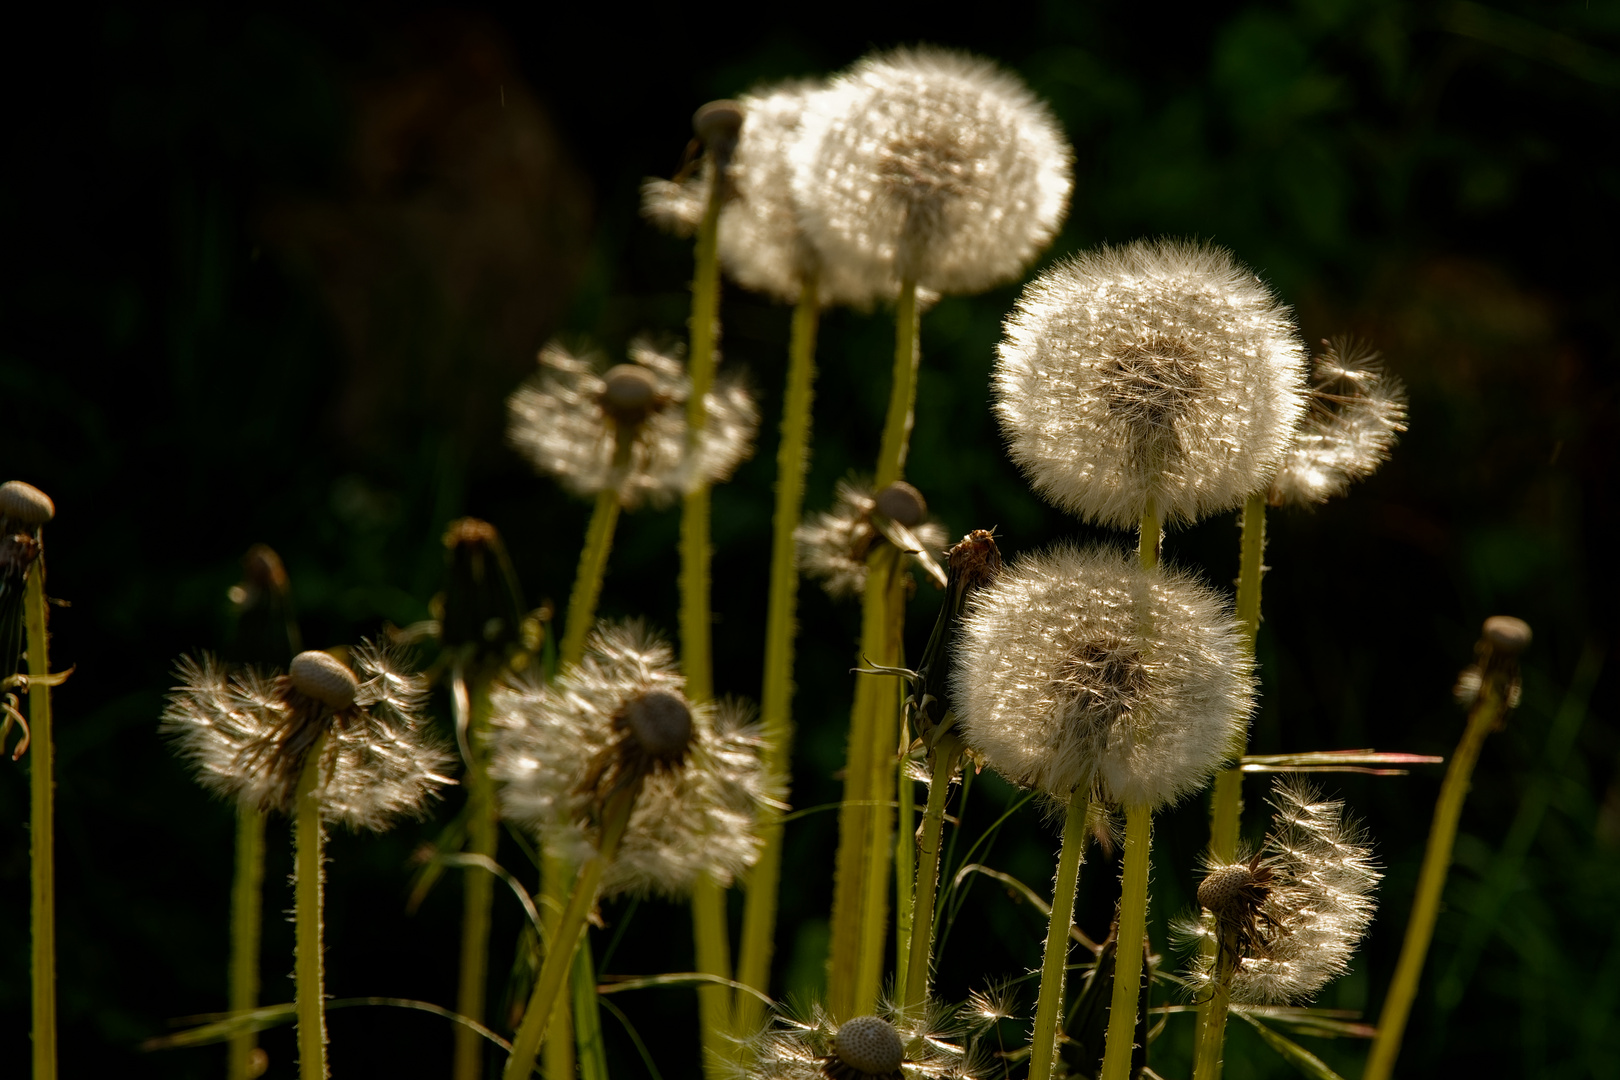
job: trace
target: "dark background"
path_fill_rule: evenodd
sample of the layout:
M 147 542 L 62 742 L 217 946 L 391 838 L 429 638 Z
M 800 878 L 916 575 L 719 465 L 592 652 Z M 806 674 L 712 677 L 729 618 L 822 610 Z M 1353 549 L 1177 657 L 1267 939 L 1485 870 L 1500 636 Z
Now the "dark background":
M 683 332 L 691 250 L 638 220 L 638 182 L 678 168 L 694 106 L 771 79 L 834 72 L 870 49 L 921 40 L 968 48 L 1010 65 L 1055 107 L 1077 149 L 1076 189 L 1067 226 L 1048 256 L 1149 234 L 1198 235 L 1231 247 L 1296 306 L 1307 341 L 1350 330 L 1375 342 L 1411 389 L 1411 429 L 1380 474 L 1331 506 L 1272 515 L 1256 752 L 1363 746 L 1449 754 L 1462 728 L 1448 691 L 1487 614 L 1515 613 L 1535 627 L 1522 708 L 1484 749 L 1403 1062 L 1404 1074 L 1600 1075 L 1620 1056 L 1620 739 L 1612 709 L 1615 575 L 1602 538 L 1616 533 L 1615 273 L 1620 8 L 1607 4 L 1296 3 L 1082 11 L 1065 2 L 940 21 L 919 8 L 580 10 L 329 6 L 241 15 L 81 7 L 12 31 L 0 227 L 13 269 L 0 296 L 0 398 L 5 404 L 4 474 L 47 489 L 60 510 L 47 532 L 56 666 L 78 670 L 59 692 L 58 897 L 63 1075 L 218 1076 L 222 1050 L 136 1051 L 174 1017 L 223 1009 L 232 813 L 202 792 L 155 733 L 174 658 L 221 642 L 242 551 L 263 540 L 286 557 L 307 644 L 325 647 L 423 618 L 441 579 L 445 523 L 473 513 L 504 531 L 531 603 L 566 597 L 587 513 L 503 446 L 503 400 L 553 333 L 591 339 L 616 355 L 636 332 Z M 922 324 L 923 372 L 909 474 L 953 533 L 996 525 L 1008 555 L 1087 531 L 1034 498 L 1005 458 L 986 404 L 991 351 L 1017 288 L 939 303 Z M 409 855 L 439 824 L 333 839 L 327 919 L 329 992 L 453 1002 L 461 890 L 443 884 L 413 918 L 402 911 Z M 770 504 L 788 311 L 731 288 L 723 305 L 726 363 L 750 370 L 766 420 L 756 458 L 715 495 L 717 685 L 757 697 Z M 1328 777 L 1369 824 L 1388 869 L 1380 916 L 1354 970 L 1318 1003 L 1376 1014 L 1398 951 L 1440 771 L 1403 778 Z M 837 478 L 874 460 L 888 382 L 889 321 L 836 310 L 824 320 L 809 507 L 825 507 Z M 796 805 L 836 799 L 857 613 L 807 586 L 801 602 Z M 27 760 L 0 771 L 0 1072 L 27 1068 Z M 992 883 L 978 883 L 946 943 L 940 988 L 947 997 L 1036 966 L 1044 921 Z M 777 987 L 807 994 L 819 978 L 835 829 L 825 812 L 790 828 Z M 449 1068 L 449 1025 L 419 1013 L 356 1008 L 331 1015 L 335 1075 L 436 1075 Z M 643 511 L 622 520 L 602 608 L 675 629 L 676 513 Z M 687 970 L 686 909 L 652 900 L 604 912 L 623 938 L 602 966 L 610 974 Z M 693 992 L 661 989 L 617 996 L 665 1077 L 696 1075 Z M 1196 799 L 1161 820 L 1156 851 L 1156 912 L 1186 910 L 1205 814 Z M 271 825 L 263 999 L 291 998 L 287 829 Z M 1047 892 L 1057 834 L 1026 809 L 1002 833 L 985 860 Z M 1237 573 L 1231 515 L 1170 535 L 1166 553 L 1223 584 Z M 1096 854 L 1081 878 L 1080 926 L 1105 933 L 1115 870 Z M 1243 1026 L 1233 1025 L 1230 1076 L 1288 1074 Z M 977 837 L 1013 795 L 987 774 L 967 806 L 964 839 Z M 1185 1075 L 1191 1021 L 1175 1016 L 1153 1059 L 1164 1076 Z M 617 1075 L 644 1073 L 617 1019 L 603 1017 Z M 519 915 L 498 895 L 495 968 L 503 971 Z M 1342 1073 L 1359 1073 L 1362 1045 L 1310 1041 Z M 293 1076 L 290 1032 L 266 1033 L 272 1076 Z M 910 625 L 917 649 L 936 601 L 924 586 Z

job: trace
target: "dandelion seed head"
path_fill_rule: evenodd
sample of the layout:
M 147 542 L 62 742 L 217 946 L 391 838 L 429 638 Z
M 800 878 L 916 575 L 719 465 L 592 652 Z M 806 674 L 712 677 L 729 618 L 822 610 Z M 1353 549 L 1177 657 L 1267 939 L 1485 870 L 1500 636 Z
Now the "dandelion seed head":
M 631 344 L 631 362 L 605 371 L 599 358 L 575 356 L 554 342 L 540 352 L 540 371 L 508 398 L 508 442 L 541 471 L 554 476 L 573 493 L 588 497 L 615 487 L 624 506 L 634 508 L 646 500 L 662 506 L 699 483 L 723 482 L 751 452 L 759 416 L 751 395 L 735 376 L 720 375 L 706 398 L 707 418 L 703 432 L 695 439 L 689 436 L 685 406 L 691 387 L 678 354 L 641 339 Z
M 1005 778 L 1064 801 L 1077 789 L 1106 804 L 1163 806 L 1201 787 L 1220 764 L 1247 721 L 1253 696 L 1253 669 L 1223 598 L 1188 575 L 1171 569 L 1143 570 L 1136 560 L 1111 549 L 1060 546 L 1046 553 L 1022 557 L 969 599 L 955 653 L 951 692 L 965 741 Z
M 909 1076 L 935 1080 L 942 1077 L 968 1077 L 968 1057 L 957 1041 L 961 1026 L 940 1003 L 930 1000 L 922 1009 L 904 1012 L 885 1000 L 875 1013 L 848 1019 L 840 1025 L 818 1004 L 799 1013 L 779 1013 L 772 1024 L 745 1044 L 742 1075 L 751 1080 L 897 1080 Z
M 351 652 L 354 670 L 326 653 L 308 652 L 295 656 L 289 675 L 267 675 L 253 667 L 228 672 L 211 657 L 182 657 L 177 666 L 178 685 L 170 693 L 161 726 L 197 770 L 200 781 L 216 793 L 262 809 L 288 812 L 308 754 L 325 734 L 317 793 L 325 820 L 381 832 L 401 817 L 420 815 L 448 779 L 450 756 L 429 728 L 425 714 L 427 684 L 388 649 L 366 642 Z
M 1406 391 L 1401 381 L 1383 370 L 1376 351 L 1353 339 L 1339 338 L 1323 342 L 1324 352 L 1314 360 L 1308 410 L 1271 485 L 1267 499 L 1273 506 L 1318 504 L 1346 493 L 1352 483 L 1371 475 L 1388 458 L 1399 433 L 1406 430 L 1407 410 Z
M 803 227 L 826 265 L 862 275 L 874 295 L 893 295 L 901 278 L 942 293 L 974 293 L 1014 279 L 1050 243 L 1066 213 L 1071 186 L 1072 153 L 1048 107 L 1017 78 L 982 58 L 925 46 L 868 56 L 807 101 L 801 121 L 803 132 L 792 148 L 794 193 Z
M 943 526 L 927 518 L 927 502 L 916 488 L 902 481 L 875 493 L 857 480 L 838 481 L 834 509 L 812 515 L 795 531 L 799 560 L 804 575 L 820 580 L 826 592 L 837 599 L 863 594 L 867 578 L 867 558 L 876 543 L 885 542 L 872 515 L 881 514 L 905 526 L 922 546 L 922 554 L 933 559 L 945 551 L 949 538 Z
M 0 485 L 0 523 L 5 523 L 5 532 L 11 532 L 16 525 L 30 531 L 54 517 L 54 504 L 50 497 L 38 488 L 23 481 L 13 480 Z
M 732 703 L 689 702 L 670 646 L 639 623 L 599 624 L 588 640 L 582 662 L 564 670 L 550 686 L 530 683 L 495 690 L 491 775 L 501 783 L 501 806 L 506 817 L 536 832 L 552 852 L 577 863 L 591 856 L 598 842 L 600 808 L 610 793 L 631 782 L 641 784 L 618 852 L 603 874 L 603 894 L 685 893 L 700 872 L 726 883 L 755 862 L 759 845 L 755 824 L 760 805 L 776 799 L 760 758 L 760 741 L 744 710 Z
M 1136 526 L 1151 501 L 1161 520 L 1189 521 L 1238 506 L 1252 493 L 1266 488 L 1288 448 L 1304 408 L 1303 353 L 1289 310 L 1226 250 L 1191 242 L 1139 241 L 1084 253 L 1049 270 L 1026 288 L 1004 328 L 993 376 L 995 408 L 1011 456 L 1043 498 L 1088 521 L 1119 527 Z

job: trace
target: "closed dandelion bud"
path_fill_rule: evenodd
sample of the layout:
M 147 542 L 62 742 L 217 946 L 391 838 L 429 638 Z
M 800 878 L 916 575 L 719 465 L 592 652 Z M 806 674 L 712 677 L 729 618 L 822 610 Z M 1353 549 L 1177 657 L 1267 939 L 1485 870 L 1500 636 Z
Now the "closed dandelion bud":
M 1159 807 L 1200 788 L 1223 761 L 1250 714 L 1254 686 L 1251 663 L 1223 598 L 1188 575 L 1168 569 L 1143 570 L 1138 561 L 1106 548 L 1084 550 L 1063 545 L 1047 553 L 1021 558 L 969 598 L 957 646 L 950 690 L 964 740 L 1004 777 L 1066 802 L 1077 789 L 1106 804 Z
M 631 347 L 631 362 L 603 371 L 598 360 L 576 357 L 554 343 L 540 353 L 540 372 L 508 398 L 508 441 L 541 471 L 554 476 L 572 492 L 589 498 L 609 488 L 618 490 L 622 505 L 633 508 L 648 500 L 663 505 L 696 485 L 723 482 L 751 452 L 759 416 L 751 396 L 736 377 L 721 375 L 707 396 L 707 424 L 698 439 L 688 439 L 685 405 L 691 387 L 679 358 L 638 339 Z
M 943 526 L 929 519 L 926 501 L 916 488 L 901 480 L 876 493 L 856 481 L 838 481 L 834 509 L 811 516 L 796 532 L 800 565 L 805 576 L 820 579 L 827 593 L 836 598 L 863 594 L 868 572 L 867 559 L 877 543 L 893 543 L 925 568 L 942 585 L 945 573 L 937 567 L 937 560 L 949 541 Z
M 976 293 L 1017 278 L 1053 238 L 1066 213 L 1071 186 L 1072 153 L 1048 107 L 1017 78 L 982 58 L 935 48 L 915 48 L 868 56 L 807 101 L 800 138 L 792 150 L 794 191 L 804 229 L 829 272 L 859 274 L 872 294 L 893 296 L 901 279 L 941 293 Z
M 1196 895 L 1205 915 L 1189 936 L 1214 940 L 1214 955 L 1197 955 L 1191 983 L 1204 993 L 1224 974 L 1231 1002 L 1242 1004 L 1295 1004 L 1307 1001 L 1326 983 L 1344 973 L 1376 910 L 1372 893 L 1380 877 L 1363 832 L 1344 817 L 1342 801 L 1324 800 L 1310 787 L 1288 779 L 1277 782 L 1268 801 L 1276 812 L 1261 851 L 1234 863 L 1210 865 Z
M 1289 310 L 1226 250 L 1194 243 L 1140 241 L 1085 253 L 1050 270 L 1026 288 L 1005 326 L 994 372 L 995 409 L 1011 456 L 1043 498 L 1086 520 L 1116 527 L 1134 527 L 1151 505 L 1160 520 L 1190 521 L 1239 506 L 1253 493 L 1266 489 L 1291 445 L 1305 407 L 1303 351 Z
M 1346 493 L 1351 483 L 1371 475 L 1389 456 L 1398 434 L 1406 429 L 1406 393 L 1403 383 L 1380 368 L 1377 352 L 1352 339 L 1342 338 L 1323 342 L 1324 352 L 1314 360 L 1308 411 L 1269 489 L 1268 500 L 1273 506 L 1321 503 Z
M 382 831 L 400 817 L 419 815 L 447 779 L 449 756 L 427 728 L 425 681 L 406 670 L 391 652 L 366 642 L 353 651 L 354 669 L 325 652 L 307 651 L 294 656 L 286 674 L 266 676 L 253 667 L 228 674 L 212 657 L 182 657 L 176 668 L 181 684 L 170 691 L 162 727 L 197 770 L 201 782 L 212 790 L 260 809 L 288 812 L 307 756 L 324 735 L 322 780 L 317 790 L 325 820 Z
M 628 825 L 603 879 L 603 894 L 682 894 L 701 873 L 725 882 L 752 865 L 759 851 L 754 822 L 761 803 L 772 799 L 755 732 L 744 725 L 744 711 L 731 703 L 689 702 L 670 647 L 638 623 L 600 624 L 588 640 L 583 661 L 564 670 L 550 686 L 532 683 L 496 688 L 492 699 L 494 736 L 489 774 L 502 784 L 500 800 L 506 818 L 536 831 L 551 851 L 574 862 L 584 862 L 598 843 L 603 808 L 611 797 L 631 787 L 636 793 Z
M 820 1006 L 814 1006 L 802 1017 L 779 1015 L 775 1023 L 746 1044 L 742 1075 L 750 1080 L 897 1080 L 909 1076 L 931 1078 L 968 1076 L 968 1055 L 955 1041 L 962 1027 L 939 1003 L 930 1001 L 924 1008 L 903 1013 L 888 1003 L 881 1004 L 878 1014 L 853 1017 L 839 1024 Z

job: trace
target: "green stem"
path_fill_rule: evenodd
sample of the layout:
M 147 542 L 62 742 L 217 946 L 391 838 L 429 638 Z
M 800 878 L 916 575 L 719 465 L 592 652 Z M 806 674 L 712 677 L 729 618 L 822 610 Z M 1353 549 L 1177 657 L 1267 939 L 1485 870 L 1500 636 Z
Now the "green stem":
M 1496 727 L 1507 710 L 1506 693 L 1498 678 L 1485 677 L 1464 734 L 1452 758 L 1440 790 L 1403 947 L 1380 1017 L 1362 1080 L 1387 1080 L 1393 1070 L 1435 925 L 1463 804 L 1470 786 L 1471 776 L 1487 734 Z
M 600 1022 L 600 1005 L 589 937 L 585 936 L 581 940 L 575 954 L 570 976 L 571 996 L 579 1063 L 580 1080 L 608 1080 L 606 1053 Z
M 920 354 L 918 345 L 917 288 L 915 280 L 902 280 L 896 304 L 896 341 L 891 394 L 876 472 L 875 487 L 880 490 L 902 478 L 913 424 L 917 376 Z
M 322 928 L 324 827 L 322 822 L 320 793 L 326 737 L 323 733 L 307 753 L 294 798 L 295 888 L 295 988 L 299 1074 L 302 1080 L 324 1080 L 327 1076 Z
M 899 733 L 900 743 L 897 749 L 897 807 L 893 854 L 896 914 L 895 969 L 897 979 L 905 979 L 908 970 L 915 911 L 916 836 L 915 831 L 915 783 L 912 777 L 909 752 L 910 734 L 908 726 L 902 722 Z
M 814 278 L 807 281 L 793 315 L 786 391 L 779 448 L 761 712 L 764 763 L 773 789 L 785 798 L 790 784 L 795 617 L 799 582 L 795 534 L 801 514 L 810 432 L 818 303 Z M 748 879 L 736 979 L 762 993 L 768 989 L 781 869 L 783 829 L 778 809 L 763 807 L 758 822 L 762 843 L 760 856 Z M 742 1035 L 757 1029 L 763 1017 L 763 1004 L 752 993 L 735 994 L 733 1031 Z
M 1086 824 L 1090 800 L 1084 790 L 1076 790 L 1070 798 L 1065 817 L 1046 942 L 1031 1047 L 1030 1080 L 1050 1080 L 1057 1051 L 1057 1026 L 1064 1009 L 1066 970 L 1071 926 L 1079 874 L 1087 841 Z
M 1151 570 L 1156 568 L 1159 562 L 1162 530 L 1155 499 L 1150 496 L 1148 500 L 1141 519 L 1139 535 L 1139 563 L 1144 569 Z
M 1221 1075 L 1225 1028 L 1227 1023 L 1230 1004 L 1230 985 L 1234 970 L 1233 954 L 1228 950 L 1219 950 L 1216 956 L 1210 995 L 1207 1001 L 1200 1003 L 1193 1074 L 1194 1080 L 1218 1080 Z
M 236 866 L 232 892 L 231 949 L 229 973 L 229 1005 L 233 1014 L 254 1010 L 258 1003 L 265 832 L 267 815 L 250 804 L 240 803 L 237 810 Z M 228 1080 L 252 1080 L 257 1036 L 255 1032 L 245 1032 L 231 1038 L 228 1047 Z
M 583 656 L 585 641 L 593 624 L 620 508 L 619 490 L 609 487 L 597 495 L 569 602 L 565 632 L 560 648 L 560 666 L 576 665 Z
M 566 905 L 556 923 L 542 968 L 514 1039 L 503 1075 L 506 1080 L 528 1080 L 545 1037 L 566 976 L 573 966 L 574 954 L 585 932 L 589 915 L 596 905 L 604 871 L 615 855 L 630 817 L 640 784 L 632 784 L 616 792 L 603 809 L 599 849 L 579 869 Z
M 25 615 L 28 667 L 31 680 L 28 694 L 32 737 L 30 748 L 31 817 L 30 828 L 32 943 L 33 1073 L 35 1080 L 54 1080 L 57 1075 L 57 1003 L 55 961 L 54 852 L 54 754 L 48 656 L 47 609 L 42 558 L 37 558 L 29 569 L 25 589 Z
M 697 970 L 724 979 L 730 979 L 729 938 L 725 889 L 707 874 L 700 874 L 694 883 L 692 899 L 695 957 Z M 724 1063 L 732 1054 L 732 1044 L 729 1038 L 731 991 L 727 985 L 710 983 L 699 986 L 697 990 L 701 1025 L 700 1036 L 705 1074 L 713 1078 L 726 1075 Z
M 942 834 L 949 789 L 963 750 L 960 740 L 951 731 L 946 731 L 936 740 L 928 797 L 917 845 L 918 858 L 912 900 L 911 931 L 905 975 L 903 1003 L 909 1013 L 919 1016 L 927 998 L 931 968 L 934 921 Z
M 464 690 L 451 695 L 459 708 L 466 701 L 468 716 L 457 718 L 468 733 L 467 744 L 471 753 L 464 782 L 468 792 L 468 853 L 494 859 L 497 853 L 498 817 L 493 786 L 488 774 L 485 747 L 490 718 L 489 680 L 476 677 L 468 695 Z M 464 874 L 464 912 L 457 1014 L 480 1024 L 485 1020 L 488 956 L 494 877 L 486 872 Z M 484 1040 L 472 1027 L 456 1025 L 453 1070 L 454 1080 L 477 1080 L 482 1074 Z M 463 681 L 458 668 L 454 680 Z
M 554 1005 L 546 1038 L 543 1043 L 543 1071 L 548 1080 L 574 1080 L 576 1074 L 575 1047 L 570 1002 L 563 998 Z M 573 871 L 564 859 L 542 854 L 542 892 L 546 902 L 543 917 L 545 934 L 543 942 L 546 957 L 558 946 L 558 925 L 567 904 L 569 888 L 577 878 L 577 871 Z
M 1144 803 L 1126 807 L 1126 835 L 1123 856 L 1122 887 L 1114 979 L 1104 1059 L 1099 1080 L 1127 1080 L 1131 1068 L 1136 1030 L 1136 1014 L 1139 1001 L 1146 919 L 1151 839 L 1151 808 Z

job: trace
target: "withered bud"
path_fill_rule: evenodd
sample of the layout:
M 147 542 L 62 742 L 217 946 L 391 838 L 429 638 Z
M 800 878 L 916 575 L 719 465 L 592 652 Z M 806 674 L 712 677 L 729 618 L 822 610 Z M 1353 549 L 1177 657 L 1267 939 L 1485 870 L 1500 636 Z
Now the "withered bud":
M 289 668 L 289 678 L 292 688 L 339 713 L 353 706 L 359 689 L 357 679 L 347 666 L 326 652 L 313 650 L 303 652 L 294 657 Z
M 919 525 L 927 516 L 928 511 L 926 501 L 919 489 L 904 481 L 896 481 L 876 494 L 875 503 L 876 510 L 894 521 L 909 528 Z
M 1002 569 L 1002 559 L 991 530 L 977 529 L 967 534 L 947 552 L 947 567 L 951 577 L 959 581 L 964 594 L 991 584 Z

